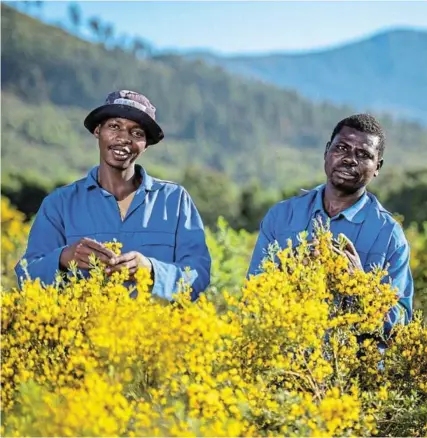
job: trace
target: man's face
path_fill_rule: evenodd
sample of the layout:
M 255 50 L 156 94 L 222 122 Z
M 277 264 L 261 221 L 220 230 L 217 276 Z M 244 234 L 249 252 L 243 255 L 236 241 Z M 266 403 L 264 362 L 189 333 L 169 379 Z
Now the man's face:
M 369 184 L 372 179 L 377 176 L 384 161 L 379 156 L 378 148 L 380 140 L 378 136 L 371 134 L 367 134 L 352 128 L 344 126 L 340 131 L 327 146 L 324 158 L 325 158 L 324 167 L 328 182 L 343 192 L 352 193 Z
M 122 170 L 126 169 L 136 161 L 136 160 L 146 148 L 147 144 L 147 140 L 145 132 L 139 124 L 131 120 L 120 118 L 112 118 L 107 120 L 101 125 L 94 130 L 94 135 L 98 138 L 101 160 L 110 166 L 116 169 Z

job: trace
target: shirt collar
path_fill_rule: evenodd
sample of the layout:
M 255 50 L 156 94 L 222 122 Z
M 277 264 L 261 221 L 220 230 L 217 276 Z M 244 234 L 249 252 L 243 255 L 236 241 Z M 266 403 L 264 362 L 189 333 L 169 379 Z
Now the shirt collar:
M 367 204 L 371 202 L 369 197 L 366 191 L 365 191 L 361 198 L 354 204 L 343 211 L 337 215 L 338 217 L 342 215 L 349 221 L 355 223 L 361 223 L 365 220 L 367 213 L 368 208 L 364 208 Z M 315 188 L 317 192 L 314 203 L 314 207 L 313 210 L 314 214 L 321 212 L 326 216 L 328 216 L 324 209 L 323 204 L 323 197 L 325 185 L 324 184 Z
M 135 167 L 136 172 L 140 174 L 142 178 L 142 182 L 137 191 L 138 193 L 142 190 L 149 191 L 153 191 L 158 190 L 162 187 L 162 183 L 156 180 L 151 176 L 147 174 L 146 170 L 141 166 L 137 164 Z M 98 180 L 98 174 L 99 166 L 94 166 L 89 172 L 86 178 L 85 184 L 85 188 L 89 189 L 95 187 L 99 187 Z

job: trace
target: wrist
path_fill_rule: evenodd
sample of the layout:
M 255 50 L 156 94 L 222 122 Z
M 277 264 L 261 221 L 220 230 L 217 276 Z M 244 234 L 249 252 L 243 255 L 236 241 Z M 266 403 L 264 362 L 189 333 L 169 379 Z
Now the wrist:
M 68 252 L 69 254 L 69 247 L 67 246 L 62 249 L 59 259 L 59 268 L 62 270 L 67 270 L 69 265 L 70 260 L 68 259 L 70 258 Z
M 146 261 L 146 263 L 145 265 L 149 271 L 151 279 L 154 281 L 154 267 L 151 259 L 147 257 L 145 257 Z

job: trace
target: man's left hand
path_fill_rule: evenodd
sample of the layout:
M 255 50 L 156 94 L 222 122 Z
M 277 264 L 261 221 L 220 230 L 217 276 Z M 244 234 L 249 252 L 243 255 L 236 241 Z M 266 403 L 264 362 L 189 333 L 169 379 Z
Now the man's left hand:
M 129 275 L 131 279 L 138 269 L 142 267 L 148 269 L 151 274 L 152 270 L 152 265 L 149 259 L 142 254 L 136 251 L 132 251 L 127 253 L 122 254 L 112 259 L 110 263 L 110 266 L 106 268 L 106 272 L 110 275 L 114 272 L 119 271 L 125 268 L 129 268 Z
M 340 254 L 345 256 L 349 259 L 350 265 L 350 270 L 353 271 L 356 269 L 361 270 L 363 271 L 363 267 L 359 256 L 356 249 L 350 239 L 343 234 L 340 235 L 345 239 L 346 243 L 346 247 L 345 245 L 343 252 L 338 249 L 334 247 L 333 249 Z

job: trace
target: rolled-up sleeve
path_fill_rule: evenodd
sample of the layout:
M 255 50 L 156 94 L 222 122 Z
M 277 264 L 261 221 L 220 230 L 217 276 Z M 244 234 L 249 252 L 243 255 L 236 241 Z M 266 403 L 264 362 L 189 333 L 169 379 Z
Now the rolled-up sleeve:
M 18 280 L 18 284 L 21 289 L 22 283 L 27 277 L 27 273 L 32 280 L 39 278 L 45 284 L 52 284 L 55 280 L 56 273 L 59 269 L 59 262 L 61 253 L 66 245 L 63 220 L 61 213 L 61 206 L 60 199 L 54 191 L 44 199 L 34 221 L 30 231 L 26 251 L 15 267 L 15 272 Z M 23 269 L 22 263 L 25 259 L 25 266 Z
M 393 287 L 397 289 L 399 300 L 395 306 L 391 308 L 386 317 L 385 328 L 387 334 L 395 324 L 406 324 L 412 319 L 414 287 L 412 274 L 410 268 L 410 250 L 408 242 L 405 242 L 392 252 L 392 253 L 388 258 L 388 265 L 389 263 L 388 273 Z
M 169 300 L 173 300 L 173 295 L 179 292 L 179 283 L 182 278 L 186 284 L 191 285 L 192 291 L 191 296 L 192 300 L 196 300 L 203 291 L 207 288 L 210 282 L 211 263 L 211 259 L 206 242 L 204 227 L 200 215 L 189 194 L 184 190 L 182 194 L 179 210 L 179 215 L 176 233 L 176 242 L 174 263 L 163 262 L 155 258 L 149 258 L 153 266 L 154 278 L 154 282 L 152 293 L 156 295 Z

